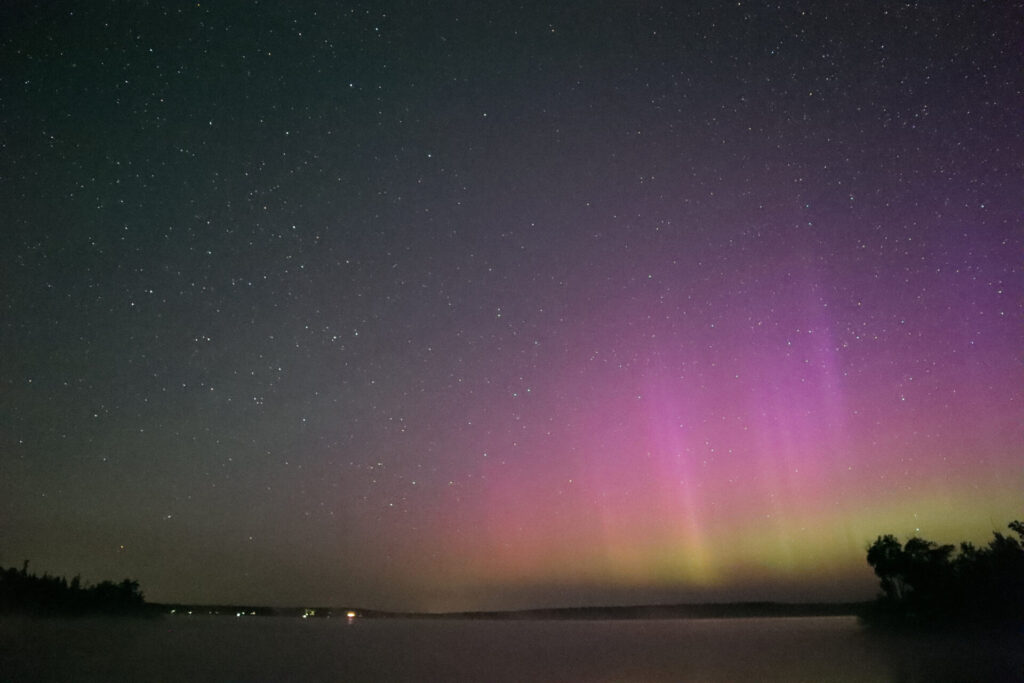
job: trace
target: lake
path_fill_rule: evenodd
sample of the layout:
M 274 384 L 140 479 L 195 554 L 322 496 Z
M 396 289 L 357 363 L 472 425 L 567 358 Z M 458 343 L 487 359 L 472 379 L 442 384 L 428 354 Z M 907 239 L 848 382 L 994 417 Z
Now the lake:
M 205 617 L 173 616 L 151 621 L 87 619 L 74 620 L 0 619 L 0 681 L 516 681 L 891 681 L 1024 681 L 1024 634 L 1007 634 L 998 638 L 877 635 L 866 631 L 851 617 L 676 620 L 556 621 L 374 620 Z

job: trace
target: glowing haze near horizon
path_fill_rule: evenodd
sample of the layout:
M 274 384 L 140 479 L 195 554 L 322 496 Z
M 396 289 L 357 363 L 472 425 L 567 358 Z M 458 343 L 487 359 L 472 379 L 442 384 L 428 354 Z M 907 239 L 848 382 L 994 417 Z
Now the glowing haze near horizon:
M 58 2 L 7 6 L 0 20 L 3 244 L 0 472 L 0 563 L 96 580 L 132 576 L 152 600 L 338 605 L 431 610 L 738 599 L 825 600 L 868 598 L 876 587 L 863 550 L 880 533 L 982 542 L 1022 512 L 1022 212 L 1024 144 L 1020 5 L 1014 3 L 796 4 L 699 3 L 688 10 L 650 4 L 421 8 L 417 5 L 206 3 L 176 7 Z

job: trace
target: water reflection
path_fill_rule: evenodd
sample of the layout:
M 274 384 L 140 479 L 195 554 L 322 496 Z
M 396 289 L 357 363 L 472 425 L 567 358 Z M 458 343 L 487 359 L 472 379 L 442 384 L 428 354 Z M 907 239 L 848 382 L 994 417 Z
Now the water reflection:
M 173 617 L 155 621 L 52 620 L 0 619 L 0 671 L 12 680 L 75 681 L 266 681 L 289 680 L 316 681 L 745 681 L 1024 681 L 1024 636 L 1018 633 L 992 638 L 877 635 L 864 631 L 852 617 L 814 618 L 622 621 L 420 621 L 363 619 L 346 614 L 345 619 Z M 360 628 L 347 627 L 358 619 Z

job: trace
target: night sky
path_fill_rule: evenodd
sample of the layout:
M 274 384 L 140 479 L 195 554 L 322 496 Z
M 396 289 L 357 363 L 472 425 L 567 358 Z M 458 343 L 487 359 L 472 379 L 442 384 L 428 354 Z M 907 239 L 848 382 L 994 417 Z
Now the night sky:
M 439 610 L 681 601 L 866 599 L 877 590 L 864 550 L 878 534 L 983 542 L 1024 511 L 1024 7 L 1021 2 L 829 2 L 289 3 L 287 2 L 4 2 L 0 21 L 0 564 L 98 580 L 136 578 L 150 600 Z

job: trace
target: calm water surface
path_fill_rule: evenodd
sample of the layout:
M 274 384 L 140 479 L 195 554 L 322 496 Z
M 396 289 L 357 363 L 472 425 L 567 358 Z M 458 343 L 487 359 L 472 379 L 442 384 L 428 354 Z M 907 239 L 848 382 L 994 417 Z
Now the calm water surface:
M 997 638 L 939 636 L 915 637 L 880 636 L 865 632 L 852 617 L 703 620 L 569 621 L 501 621 L 325 620 L 180 616 L 150 621 L 0 619 L 0 681 L 528 681 L 923 681 L 1024 681 L 1024 633 Z

